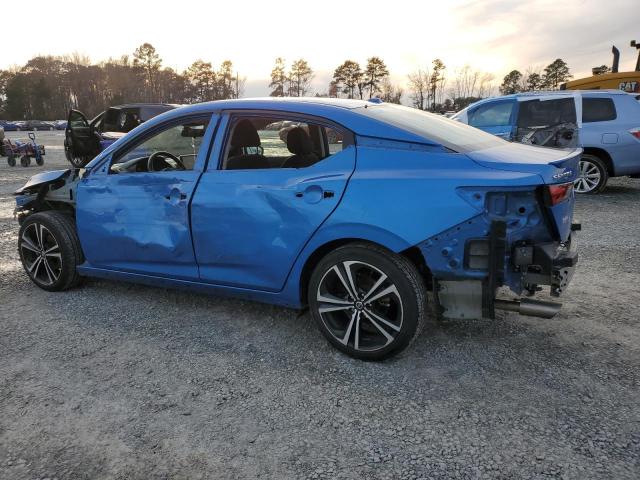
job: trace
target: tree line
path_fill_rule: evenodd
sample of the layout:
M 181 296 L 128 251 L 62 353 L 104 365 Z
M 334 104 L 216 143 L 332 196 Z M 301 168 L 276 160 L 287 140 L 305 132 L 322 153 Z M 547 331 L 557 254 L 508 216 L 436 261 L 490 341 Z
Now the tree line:
M 17 119 L 65 119 L 69 108 L 79 109 L 90 117 L 112 105 L 139 102 L 159 102 L 185 104 L 222 99 L 237 98 L 242 95 L 246 79 L 236 72 L 231 61 L 225 59 L 218 68 L 200 58 L 182 72 L 164 66 L 161 57 L 151 44 L 145 43 L 137 48 L 132 54 L 94 64 L 86 57 L 76 54 L 62 57 L 38 56 L 28 61 L 24 66 L 0 71 L 0 118 Z M 499 86 L 495 86 L 493 74 L 466 66 L 450 71 L 439 57 L 426 66 L 417 69 L 407 75 L 408 102 L 415 108 L 437 112 L 459 110 L 480 99 L 493 95 L 560 88 L 560 84 L 572 78 L 568 65 L 561 59 L 557 59 L 543 69 L 530 67 L 524 73 L 514 69 L 506 75 Z M 383 59 L 372 55 L 361 65 L 357 60 L 347 59 L 337 66 L 325 91 L 312 92 L 312 83 L 315 73 L 307 60 L 301 57 L 288 64 L 283 57 L 276 58 L 268 86 L 272 97 L 292 96 L 297 97 L 310 95 L 340 98 L 361 99 L 376 97 L 391 103 L 402 103 L 405 98 L 404 88 L 391 80 L 389 69 Z
M 546 90 L 558 90 L 561 84 L 566 82 L 572 78 L 569 68 L 564 60 L 558 58 L 548 65 L 543 69 L 530 67 L 523 73 L 518 70 L 511 70 L 503 79 L 503 81 L 499 88 L 500 93 L 504 95 L 522 92 Z M 608 70 L 608 67 L 602 66 L 600 69 Z
M 162 59 L 151 44 L 145 43 L 137 48 L 131 56 L 127 55 L 95 64 L 87 57 L 77 54 L 66 56 L 38 56 L 28 61 L 24 66 L 0 71 L 0 118 L 14 119 L 36 119 L 50 120 L 66 118 L 69 109 L 77 109 L 91 117 L 112 105 L 140 102 L 159 102 L 183 104 L 240 97 L 246 80 L 235 72 L 231 60 L 225 60 L 216 70 L 210 62 L 197 60 L 182 73 L 168 67 L 163 67 Z

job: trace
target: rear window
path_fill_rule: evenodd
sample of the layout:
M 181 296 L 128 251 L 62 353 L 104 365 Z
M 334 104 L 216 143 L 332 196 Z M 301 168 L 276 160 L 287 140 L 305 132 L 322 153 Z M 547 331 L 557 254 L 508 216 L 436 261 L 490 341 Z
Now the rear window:
M 582 119 L 583 123 L 597 122 L 615 120 L 616 118 L 616 112 L 614 103 L 611 98 L 583 98 L 583 108 Z
M 407 131 L 439 144 L 451 150 L 462 153 L 491 147 L 504 145 L 505 141 L 483 131 L 454 120 L 449 119 L 443 116 L 425 112 L 419 109 L 396 105 L 384 104 L 359 110 L 375 119 Z

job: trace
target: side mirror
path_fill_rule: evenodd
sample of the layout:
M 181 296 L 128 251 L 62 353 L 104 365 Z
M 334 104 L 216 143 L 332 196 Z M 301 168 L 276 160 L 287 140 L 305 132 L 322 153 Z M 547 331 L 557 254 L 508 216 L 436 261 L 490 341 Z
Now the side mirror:
M 28 135 L 29 138 L 33 141 L 35 141 L 35 134 L 33 132 L 29 132 Z

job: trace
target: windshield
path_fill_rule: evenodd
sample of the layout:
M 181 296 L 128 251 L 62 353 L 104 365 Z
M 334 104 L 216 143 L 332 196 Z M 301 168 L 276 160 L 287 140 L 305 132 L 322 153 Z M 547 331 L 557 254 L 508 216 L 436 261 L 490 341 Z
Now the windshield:
M 373 118 L 413 133 L 431 141 L 436 142 L 451 150 L 461 153 L 504 145 L 505 141 L 490 134 L 451 119 L 414 108 L 388 104 L 383 104 L 376 106 L 360 109 L 361 112 Z

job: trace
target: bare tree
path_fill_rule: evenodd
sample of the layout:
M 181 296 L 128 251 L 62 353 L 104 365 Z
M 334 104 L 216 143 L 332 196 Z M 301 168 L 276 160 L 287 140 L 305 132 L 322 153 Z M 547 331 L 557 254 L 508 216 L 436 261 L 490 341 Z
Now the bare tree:
M 452 101 L 453 108 L 458 109 L 464 108 L 470 104 L 480 99 L 491 95 L 493 88 L 492 83 L 494 79 L 493 74 L 488 73 L 473 69 L 468 64 L 457 70 L 454 78 L 452 87 L 449 90 L 449 95 Z
M 384 77 L 381 82 L 380 97 L 384 102 L 391 103 L 400 104 L 404 92 L 402 88 L 397 85 L 393 84 L 388 77 Z
M 477 93 L 478 98 L 484 98 L 492 96 L 494 93 L 495 88 L 494 83 L 495 78 L 494 74 L 485 72 L 481 74 L 478 88 Z
M 481 72 L 473 69 L 468 65 L 465 66 L 455 71 L 455 75 L 451 91 L 451 95 L 454 102 L 456 98 L 461 98 L 476 97 L 476 90 L 479 85 L 481 74 Z
M 431 76 L 429 69 L 425 68 L 426 69 L 419 69 L 409 74 L 408 75 L 409 87 L 411 94 L 412 102 L 413 106 L 421 110 L 425 110 L 429 104 L 429 80 Z

